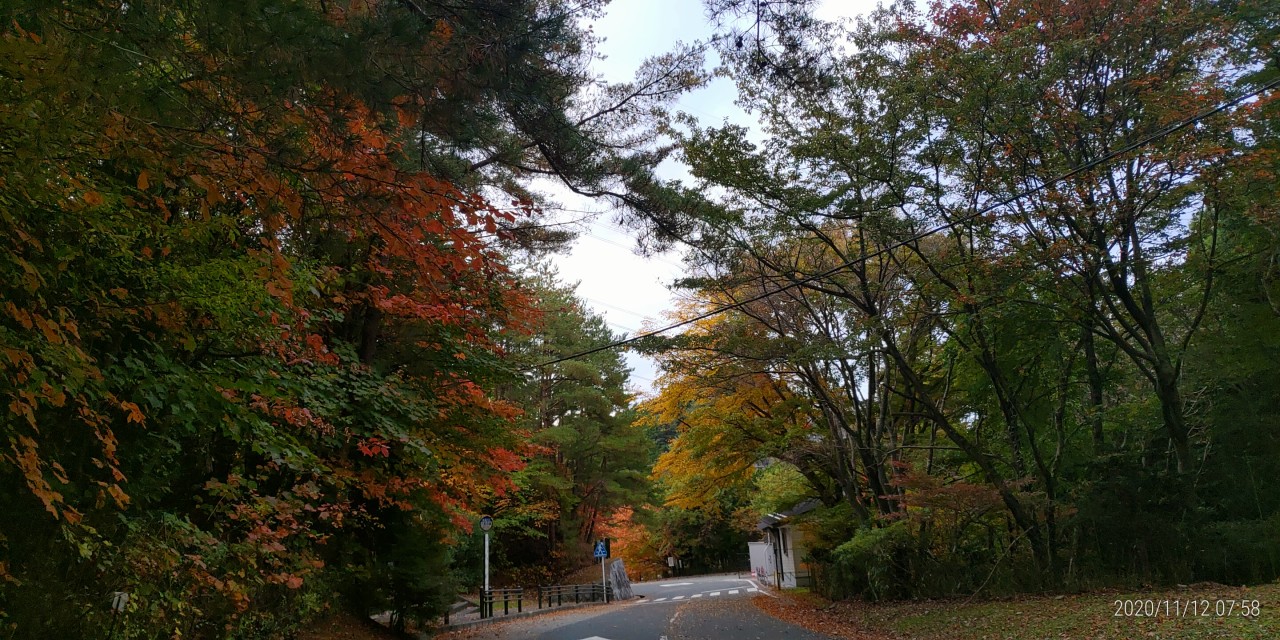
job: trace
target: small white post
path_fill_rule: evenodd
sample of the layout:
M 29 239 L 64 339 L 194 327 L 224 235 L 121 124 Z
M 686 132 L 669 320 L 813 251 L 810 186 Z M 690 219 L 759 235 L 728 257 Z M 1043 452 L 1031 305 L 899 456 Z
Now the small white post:
M 489 533 L 486 531 L 484 535 L 484 590 L 487 594 L 490 588 L 489 561 Z
M 604 601 L 607 605 L 608 601 L 607 580 L 605 568 L 605 559 L 602 555 L 601 559 L 602 575 L 602 584 L 604 596 Z

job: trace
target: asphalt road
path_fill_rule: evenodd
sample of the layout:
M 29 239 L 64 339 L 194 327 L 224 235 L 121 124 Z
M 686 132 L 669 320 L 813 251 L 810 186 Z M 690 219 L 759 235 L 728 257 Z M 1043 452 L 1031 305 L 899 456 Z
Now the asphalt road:
M 756 597 L 770 597 L 755 582 L 730 576 L 679 578 L 660 582 L 634 583 L 633 588 L 639 598 L 627 602 L 544 616 L 525 618 L 475 630 L 467 636 L 479 640 L 830 640 L 829 636 L 817 634 L 774 618 L 760 611 L 751 601 Z

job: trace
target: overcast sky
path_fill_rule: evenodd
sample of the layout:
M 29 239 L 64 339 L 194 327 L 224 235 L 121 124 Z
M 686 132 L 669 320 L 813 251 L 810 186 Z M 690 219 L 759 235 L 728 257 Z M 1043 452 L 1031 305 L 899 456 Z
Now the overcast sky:
M 680 250 L 647 258 L 636 255 L 634 234 L 612 223 L 607 213 L 587 225 L 570 253 L 554 257 L 563 281 L 578 284 L 577 293 L 590 307 L 605 318 L 615 332 L 633 335 L 644 329 L 664 326 L 663 312 L 673 308 L 674 296 L 668 285 L 683 274 Z M 696 0 L 614 0 L 608 7 L 606 15 L 592 25 L 596 35 L 605 38 L 599 49 L 606 58 L 597 62 L 596 69 L 608 82 L 629 82 L 644 59 L 672 50 L 677 43 L 705 40 L 713 33 L 701 3 Z M 735 104 L 736 90 L 728 79 L 716 79 L 706 88 L 684 95 L 675 107 L 697 117 L 703 124 L 719 124 L 725 120 L 749 126 L 751 121 Z M 858 15 L 874 7 L 874 0 L 825 0 L 818 9 L 818 15 L 826 19 Z M 652 360 L 627 352 L 635 391 L 651 393 L 658 370 Z M 582 218 L 604 209 L 601 204 L 558 192 L 556 196 L 566 207 L 560 219 Z M 688 175 L 680 166 L 660 167 L 664 179 L 685 179 Z M 712 67 L 716 61 L 712 53 L 707 63 Z

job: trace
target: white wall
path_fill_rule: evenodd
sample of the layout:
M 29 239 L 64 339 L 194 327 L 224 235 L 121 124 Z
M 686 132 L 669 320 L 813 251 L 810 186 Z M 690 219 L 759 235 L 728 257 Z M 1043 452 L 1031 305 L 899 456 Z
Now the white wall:
M 768 541 L 763 542 L 749 542 L 750 563 L 753 576 L 771 585 L 773 584 L 774 563 L 773 556 L 773 547 Z

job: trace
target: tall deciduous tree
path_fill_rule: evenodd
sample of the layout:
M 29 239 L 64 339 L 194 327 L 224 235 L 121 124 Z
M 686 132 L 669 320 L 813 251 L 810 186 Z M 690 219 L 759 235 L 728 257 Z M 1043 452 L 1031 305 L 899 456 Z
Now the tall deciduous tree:
M 8 515 L 0 526 L 0 612 L 16 637 L 86 637 L 117 621 L 119 637 L 287 635 L 335 591 L 346 592 L 357 606 L 409 608 L 422 615 L 440 606 L 452 585 L 416 582 L 384 566 L 439 567 L 447 541 L 468 527 L 474 507 L 510 483 L 529 447 L 510 427 L 519 410 L 489 391 L 511 373 L 497 335 L 529 328 L 520 314 L 528 305 L 505 264 L 507 247 L 525 241 L 535 206 L 524 181 L 547 174 L 637 212 L 656 215 L 681 195 L 650 176 L 664 152 L 643 135 L 650 110 L 702 78 L 692 52 L 653 61 L 634 85 L 599 89 L 585 71 L 594 43 L 578 21 L 601 7 L 597 2 L 485 2 L 460 5 L 425 1 L 69 2 L 37 0 L 0 5 L 0 210 L 0 502 Z M 110 593 L 132 594 L 123 616 L 110 614 Z
M 1202 412 L 1214 399 L 1184 379 L 1207 325 L 1234 303 L 1219 294 L 1224 269 L 1270 250 L 1236 244 L 1251 215 L 1267 210 L 1237 178 L 1269 175 L 1270 93 L 1184 127 L 1174 125 L 1274 78 L 1272 50 L 1258 38 L 1275 27 L 1251 5 L 1149 2 L 1048 4 L 1015 1 L 938 3 L 921 12 L 906 2 L 875 13 L 846 31 L 806 16 L 801 3 L 712 3 L 713 8 L 751 14 L 759 29 L 720 41 L 745 105 L 760 115 L 764 139 L 758 147 L 740 126 L 704 127 L 685 117 L 682 152 L 716 205 L 701 208 L 700 276 L 686 283 L 708 299 L 738 304 L 728 317 L 748 317 L 771 344 L 738 354 L 724 349 L 722 367 L 748 367 L 768 353 L 772 380 L 810 380 L 814 414 L 837 419 L 843 404 L 857 429 L 893 428 L 879 448 L 904 470 L 885 474 L 886 497 L 910 514 L 921 508 L 920 495 L 951 491 L 915 474 L 950 475 L 957 485 L 976 476 L 998 496 L 1009 524 L 1008 554 L 1026 545 L 1043 585 L 1061 580 L 1080 552 L 1082 529 L 1107 518 L 1094 509 L 1104 504 L 1152 513 L 1149 528 L 1131 534 L 1134 545 L 1150 550 L 1192 547 L 1205 500 L 1196 490 L 1214 449 L 1213 425 Z M 709 339 L 697 332 L 673 343 L 672 363 L 703 357 L 697 348 L 745 333 L 734 323 L 720 323 Z M 859 396 L 880 389 L 890 398 L 878 416 L 859 409 Z M 841 337 L 821 330 L 827 308 L 847 324 Z M 1170 556 L 1168 577 L 1192 571 L 1192 563 Z M 1137 499 L 1122 488 L 1139 482 L 1159 497 Z M 1092 548 L 1112 563 L 1111 542 L 1095 537 Z M 1115 480 L 1092 478 L 1115 462 Z M 843 367 L 839 375 L 811 373 L 829 365 Z M 831 345 L 825 356 L 799 346 Z M 916 539 L 926 545 L 928 524 L 921 523 Z M 979 509 L 967 527 L 991 517 Z M 826 45 L 843 36 L 847 51 Z M 717 441 L 706 434 L 687 443 Z

